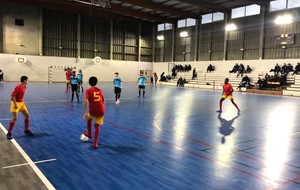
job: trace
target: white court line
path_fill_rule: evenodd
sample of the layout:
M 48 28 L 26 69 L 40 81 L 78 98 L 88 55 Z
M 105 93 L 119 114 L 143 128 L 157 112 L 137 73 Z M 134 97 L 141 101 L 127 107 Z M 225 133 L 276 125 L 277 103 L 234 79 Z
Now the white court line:
M 6 169 L 11 168 L 22 166 L 29 165 L 29 163 L 22 163 L 24 164 L 19 164 L 8 166 L 2 167 L 2 169 Z M 48 162 L 52 161 L 56 161 L 56 159 L 50 159 L 46 160 L 43 160 L 34 162 L 35 164 Z
M 38 176 L 45 185 L 49 190 L 55 190 L 55 188 L 54 187 L 44 175 L 35 164 L 25 152 L 20 146 L 15 139 L 12 139 L 10 140 L 21 154 L 28 163 Z M 7 131 L 2 124 L 3 123 L 0 123 L 0 127 L 6 135 Z
M 12 119 L 10 118 L 4 118 L 0 119 L 0 121 L 7 121 Z

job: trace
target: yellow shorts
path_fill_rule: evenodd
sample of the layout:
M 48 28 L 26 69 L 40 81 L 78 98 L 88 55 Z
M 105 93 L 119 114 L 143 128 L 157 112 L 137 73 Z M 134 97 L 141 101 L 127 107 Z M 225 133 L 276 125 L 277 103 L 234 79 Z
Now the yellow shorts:
M 224 99 L 229 98 L 231 101 L 233 98 L 233 96 L 231 95 L 222 95 L 221 99 L 222 97 Z
M 70 83 L 70 80 L 66 80 L 66 83 Z
M 24 102 L 16 102 L 17 106 L 17 110 L 15 107 L 13 101 L 11 101 L 10 112 L 16 112 L 23 111 L 27 111 L 27 108 Z
M 100 124 L 98 125 L 102 125 L 104 122 L 104 116 L 100 117 L 95 117 L 89 114 L 88 115 L 88 119 L 95 119 L 95 123 Z

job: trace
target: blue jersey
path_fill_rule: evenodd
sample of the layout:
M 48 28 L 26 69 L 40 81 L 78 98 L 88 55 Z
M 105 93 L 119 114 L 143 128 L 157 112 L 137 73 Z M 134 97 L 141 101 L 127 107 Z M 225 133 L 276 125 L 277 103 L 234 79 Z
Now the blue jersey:
M 78 73 L 77 76 L 77 77 L 79 81 L 83 81 L 83 74 L 82 73 Z
M 71 85 L 78 85 L 79 80 L 78 79 L 76 76 L 72 76 L 71 75 L 70 80 Z
M 113 81 L 114 86 L 120 88 L 122 87 L 122 79 L 119 77 L 115 77 Z
M 144 76 L 140 76 L 138 79 L 138 82 L 140 86 L 145 86 L 145 81 L 147 80 Z

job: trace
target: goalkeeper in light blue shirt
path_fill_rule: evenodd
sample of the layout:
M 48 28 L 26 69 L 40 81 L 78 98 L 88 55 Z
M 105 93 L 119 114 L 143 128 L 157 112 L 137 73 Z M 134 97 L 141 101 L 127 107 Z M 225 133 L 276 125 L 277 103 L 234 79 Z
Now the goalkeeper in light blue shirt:
M 139 93 L 138 91 L 139 95 L 138 97 L 142 96 L 141 95 L 141 90 L 143 90 L 143 98 L 145 98 L 145 81 L 147 80 L 146 77 L 143 76 L 143 73 L 140 73 L 140 77 L 137 79 L 137 83 L 139 83 Z
M 122 85 L 122 80 L 119 76 L 119 74 L 117 71 L 115 74 L 115 77 L 113 81 L 114 87 L 115 98 L 116 104 L 119 104 L 120 102 L 121 91 Z

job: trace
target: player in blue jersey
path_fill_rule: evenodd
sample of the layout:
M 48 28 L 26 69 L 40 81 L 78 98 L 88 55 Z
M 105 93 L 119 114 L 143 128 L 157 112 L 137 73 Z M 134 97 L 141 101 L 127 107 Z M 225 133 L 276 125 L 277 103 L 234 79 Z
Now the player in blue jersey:
M 73 70 L 72 75 L 70 78 L 70 81 L 72 93 L 72 96 L 71 101 L 73 101 L 74 95 L 74 91 L 76 94 L 78 104 L 79 103 L 78 88 L 79 81 L 77 77 L 76 76 L 76 72 L 74 71 Z
M 122 85 L 122 80 L 119 76 L 119 74 L 117 71 L 115 74 L 115 77 L 113 81 L 114 87 L 115 98 L 116 104 L 119 104 L 120 102 L 121 91 Z
M 141 90 L 143 90 L 143 96 L 145 99 L 145 81 L 147 80 L 146 77 L 143 76 L 143 73 L 140 73 L 140 77 L 138 78 L 137 83 L 139 83 L 139 96 L 138 96 L 139 98 L 141 94 Z
M 78 83 L 78 91 L 80 94 L 80 86 L 82 90 L 83 93 L 84 91 L 84 89 L 82 83 L 83 85 L 83 75 L 82 70 L 79 70 L 77 76 L 79 82 Z

